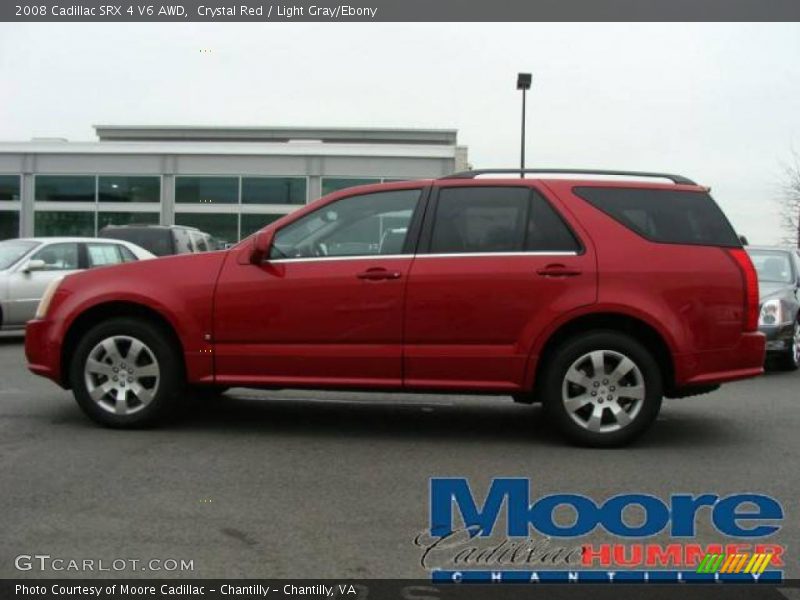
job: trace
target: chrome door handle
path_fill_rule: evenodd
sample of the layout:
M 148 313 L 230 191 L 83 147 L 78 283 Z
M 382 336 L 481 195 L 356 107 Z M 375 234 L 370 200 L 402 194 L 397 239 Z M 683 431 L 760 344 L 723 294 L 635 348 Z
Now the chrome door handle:
M 375 267 L 367 270 L 356 275 L 357 278 L 370 281 L 391 280 L 399 279 L 401 277 L 401 273 L 396 271 L 389 271 L 383 268 Z
M 546 277 L 569 277 L 581 275 L 581 270 L 563 265 L 564 264 L 552 264 L 536 271 L 538 275 Z

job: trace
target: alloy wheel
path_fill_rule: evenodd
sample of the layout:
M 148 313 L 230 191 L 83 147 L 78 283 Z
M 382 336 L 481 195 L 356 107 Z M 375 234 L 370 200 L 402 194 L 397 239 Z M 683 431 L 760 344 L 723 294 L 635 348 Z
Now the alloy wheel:
M 84 366 L 84 376 L 87 390 L 92 400 L 105 411 L 118 415 L 130 415 L 138 412 L 151 403 L 158 389 L 160 378 L 160 368 L 154 353 L 147 345 L 134 337 L 118 335 L 102 339 L 89 353 Z
M 641 410 L 646 396 L 644 377 L 640 368 L 632 359 L 620 352 L 611 350 L 595 350 L 578 357 L 567 370 L 562 383 L 562 401 L 571 419 L 582 428 L 595 433 L 609 433 L 621 430 L 633 422 Z

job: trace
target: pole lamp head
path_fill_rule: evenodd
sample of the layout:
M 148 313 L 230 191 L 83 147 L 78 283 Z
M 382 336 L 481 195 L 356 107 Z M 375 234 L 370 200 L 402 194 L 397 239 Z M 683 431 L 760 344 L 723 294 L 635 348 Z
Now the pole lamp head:
M 530 73 L 518 73 L 517 86 L 517 90 L 529 90 L 531 86 L 532 76 Z

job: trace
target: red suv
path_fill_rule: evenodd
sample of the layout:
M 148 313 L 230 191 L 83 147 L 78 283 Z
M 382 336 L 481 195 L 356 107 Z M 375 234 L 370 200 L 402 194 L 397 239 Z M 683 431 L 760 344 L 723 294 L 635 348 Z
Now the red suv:
M 51 287 L 27 329 L 26 350 L 30 369 L 73 391 L 80 406 L 93 420 L 117 428 L 155 423 L 193 390 L 219 391 L 229 387 L 359 389 L 382 391 L 506 394 L 523 403 L 541 402 L 551 422 L 572 440 L 589 445 L 620 445 L 642 433 L 656 418 L 663 397 L 685 396 L 713 390 L 721 383 L 762 374 L 766 338 L 757 331 L 759 298 L 756 272 L 731 225 L 705 189 L 684 177 L 651 173 L 547 171 L 527 170 L 536 177 L 520 178 L 517 170 L 465 172 L 441 179 L 365 186 L 331 194 L 281 219 L 228 250 L 132 263 L 70 275 Z M 621 182 L 595 175 L 634 175 Z M 501 177 L 477 178 L 491 172 Z

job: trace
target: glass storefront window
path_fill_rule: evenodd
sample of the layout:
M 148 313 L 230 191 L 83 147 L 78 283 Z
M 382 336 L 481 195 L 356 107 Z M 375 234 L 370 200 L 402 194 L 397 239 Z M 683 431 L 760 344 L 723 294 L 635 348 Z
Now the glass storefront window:
M 195 227 L 211 235 L 221 242 L 234 242 L 238 241 L 238 215 L 232 214 L 192 213 L 179 213 L 175 215 L 175 224 Z
M 35 179 L 35 200 L 40 201 L 72 201 L 95 202 L 95 176 L 37 175 Z
M 160 177 L 156 176 L 100 176 L 98 183 L 98 194 L 100 202 L 152 202 L 156 203 L 160 201 Z
M 0 211 L 0 240 L 10 239 L 19 237 L 19 211 Z
M 244 177 L 242 181 L 242 204 L 306 204 L 306 178 L 259 177 Z
M 0 201 L 13 201 L 20 200 L 20 177 L 17 175 L 0 175 Z
M 326 195 L 336 191 L 356 186 L 380 183 L 382 181 L 378 178 L 329 178 L 327 177 L 322 179 L 322 196 Z
M 178 176 L 175 181 L 175 198 L 177 203 L 214 204 L 238 204 L 238 177 L 208 177 Z
M 95 233 L 95 212 L 36 211 L 34 217 L 34 230 L 35 236 L 86 236 L 93 237 Z
M 104 227 L 111 225 L 148 224 L 159 224 L 160 218 L 159 213 L 122 212 L 98 212 L 98 231 Z
M 241 239 L 246 237 L 259 230 L 267 225 L 284 216 L 283 214 L 241 214 Z

